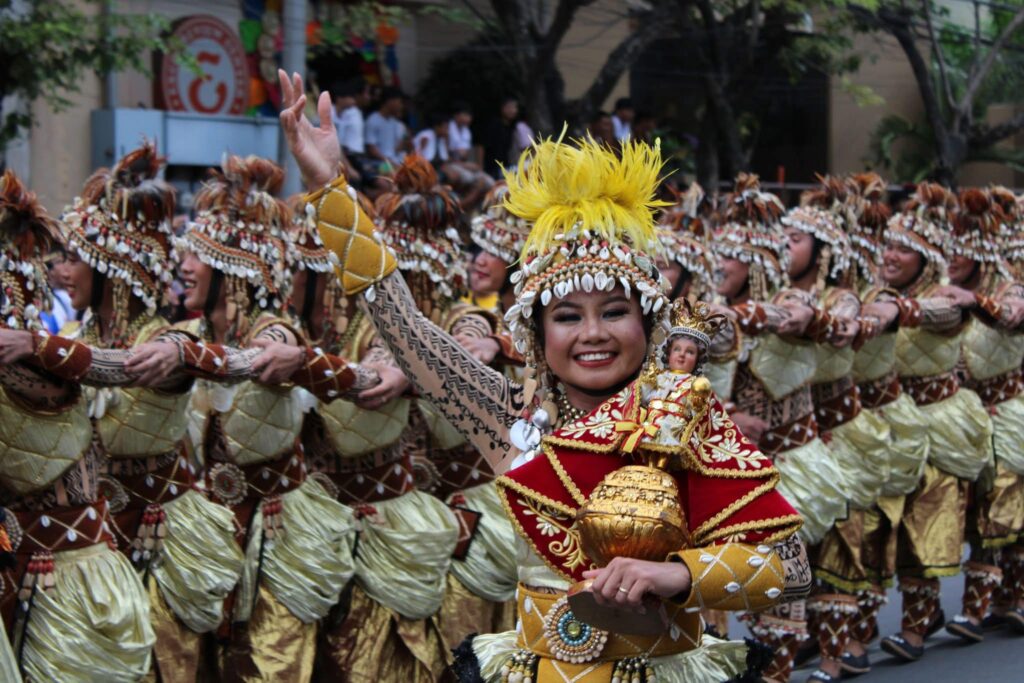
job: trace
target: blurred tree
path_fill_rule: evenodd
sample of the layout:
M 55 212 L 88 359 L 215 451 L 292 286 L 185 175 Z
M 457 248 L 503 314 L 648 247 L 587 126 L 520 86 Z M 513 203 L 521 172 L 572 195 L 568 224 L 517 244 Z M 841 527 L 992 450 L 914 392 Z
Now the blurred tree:
M 925 122 L 918 124 L 890 117 L 882 122 L 873 140 L 874 161 L 896 171 L 897 179 L 909 181 L 930 177 L 948 186 L 955 186 L 957 170 L 970 161 L 996 161 L 1024 171 L 1024 154 L 997 145 L 1024 129 L 1024 111 L 999 124 L 991 125 L 986 121 L 989 108 L 995 104 L 1021 102 L 1024 72 L 1024 0 L 1006 0 L 1002 3 L 973 0 L 969 19 L 953 21 L 948 10 L 929 0 L 884 0 L 875 7 L 855 6 L 850 9 L 859 29 L 889 33 L 899 44 L 912 70 L 924 106 Z
M 103 2 L 99 0 L 66 1 L 54 0 L 0 0 L 0 153 L 21 130 L 31 127 L 33 120 L 30 107 L 4 109 L 4 97 L 17 96 L 22 102 L 29 103 L 41 98 L 56 110 L 68 106 L 72 94 L 79 92 L 83 73 L 91 71 L 100 76 L 125 69 L 147 70 L 150 50 L 176 51 L 161 36 L 170 24 L 157 15 L 134 15 L 102 11 Z

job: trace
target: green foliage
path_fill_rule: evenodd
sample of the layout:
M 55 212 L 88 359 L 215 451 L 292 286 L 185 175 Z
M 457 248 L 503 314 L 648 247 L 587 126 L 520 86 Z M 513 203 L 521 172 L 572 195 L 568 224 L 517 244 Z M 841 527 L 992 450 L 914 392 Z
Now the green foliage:
M 882 119 L 872 134 L 869 147 L 870 151 L 869 165 L 885 171 L 886 175 L 894 181 L 904 183 L 917 183 L 929 177 L 934 169 L 936 161 L 931 129 L 925 124 L 914 123 L 896 115 L 889 115 Z
M 482 22 L 463 8 L 428 4 L 414 8 L 377 0 L 361 0 L 363 1 L 332 6 L 330 14 L 322 23 L 320 31 L 320 44 L 316 50 L 340 55 L 357 49 L 354 38 L 375 39 L 378 26 L 396 26 L 407 23 L 417 16 L 437 16 L 449 21 L 467 25 L 470 29 L 479 29 Z
M 87 0 L 77 3 L 54 0 L 23 0 L 16 4 L 9 0 L 0 0 L 0 103 L 4 96 L 15 95 L 28 102 L 41 98 L 57 110 L 70 105 L 70 95 L 79 92 L 84 73 L 93 72 L 99 76 L 129 68 L 147 73 L 150 50 L 175 51 L 161 36 L 168 26 L 167 20 L 151 15 L 102 14 L 100 0 Z M 29 113 L 0 111 L 0 150 L 33 122 Z

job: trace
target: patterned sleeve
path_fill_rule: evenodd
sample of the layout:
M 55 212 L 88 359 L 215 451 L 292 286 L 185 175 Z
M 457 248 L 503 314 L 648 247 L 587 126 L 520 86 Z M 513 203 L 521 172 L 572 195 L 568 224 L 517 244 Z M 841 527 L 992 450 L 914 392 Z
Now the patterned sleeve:
M 398 366 L 414 384 L 421 395 L 429 399 L 460 432 L 480 451 L 485 455 L 498 472 L 506 468 L 497 466 L 513 452 L 508 433 L 509 429 L 525 410 L 524 389 L 475 359 L 454 339 L 428 320 L 419 310 L 400 274 L 392 273 L 374 286 L 371 296 L 361 297 L 360 304 L 375 326 L 380 337 L 390 349 Z

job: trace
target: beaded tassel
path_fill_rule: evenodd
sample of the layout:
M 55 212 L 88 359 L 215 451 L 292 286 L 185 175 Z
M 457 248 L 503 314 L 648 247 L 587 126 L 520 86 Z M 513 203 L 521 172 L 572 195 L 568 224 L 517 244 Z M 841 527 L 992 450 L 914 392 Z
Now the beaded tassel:
M 534 683 L 536 676 L 538 657 L 531 652 L 524 650 L 518 650 L 501 668 L 501 683 Z
M 611 683 L 655 683 L 656 677 L 652 666 L 646 656 L 630 658 L 617 661 L 613 669 Z
M 45 590 L 53 589 L 55 585 L 54 568 L 54 555 L 48 551 L 38 551 L 33 553 L 28 563 L 17 598 L 25 604 L 30 600 L 34 589 Z
M 282 534 L 284 530 L 283 515 L 283 502 L 280 495 L 274 495 L 263 499 L 262 508 L 264 537 L 269 541 L 273 541 L 278 536 Z
M 166 514 L 161 505 L 156 503 L 147 505 L 143 513 L 136 536 L 132 542 L 133 551 L 132 556 L 133 562 L 137 564 L 144 561 L 148 561 L 157 556 L 162 549 L 164 540 L 166 536 Z

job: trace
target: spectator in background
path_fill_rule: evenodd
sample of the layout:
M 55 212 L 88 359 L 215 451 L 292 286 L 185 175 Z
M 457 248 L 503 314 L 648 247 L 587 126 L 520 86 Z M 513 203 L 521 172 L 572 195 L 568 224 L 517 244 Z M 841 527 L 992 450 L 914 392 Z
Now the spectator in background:
M 635 113 L 631 99 L 625 97 L 617 99 L 611 120 L 615 140 L 622 142 L 629 139 L 632 133 L 632 126 Z
M 346 175 L 350 181 L 358 182 L 364 173 L 363 158 L 365 154 L 364 119 L 362 108 L 369 103 L 369 87 L 361 77 L 337 85 L 332 88 L 334 103 L 332 118 L 342 150 L 346 168 Z
M 465 210 L 471 210 L 481 201 L 494 182 L 476 163 L 455 158 L 450 150 L 449 121 L 443 117 L 435 115 L 429 117 L 430 127 L 419 132 L 414 139 L 414 147 L 417 153 L 423 156 L 438 169 L 441 180 L 452 187 L 459 199 L 460 206 Z
M 413 147 L 415 151 L 426 159 L 439 170 L 445 162 L 449 161 L 450 157 L 448 144 L 449 138 L 449 121 L 444 117 L 436 114 L 432 114 L 427 117 L 428 127 L 417 133 L 413 140 Z
M 632 126 L 632 137 L 637 140 L 650 144 L 654 144 L 654 132 L 657 126 L 657 122 L 653 113 L 645 111 L 641 111 L 637 113 Z
M 615 137 L 612 118 L 607 112 L 599 111 L 593 117 L 588 127 L 588 132 L 591 137 L 598 142 L 612 148 L 618 149 L 618 139 Z
M 507 97 L 502 100 L 499 117 L 490 122 L 483 142 L 484 154 L 484 171 L 493 178 L 501 179 L 501 166 L 507 167 L 517 161 L 517 157 L 513 157 L 513 141 L 519 109 L 518 100 L 513 97 Z
M 470 127 L 472 123 L 472 113 L 465 102 L 456 102 L 453 108 L 451 119 L 448 123 L 447 143 L 450 156 L 453 160 L 462 161 L 474 161 L 472 135 Z
M 400 89 L 388 88 L 383 91 L 378 109 L 367 118 L 365 130 L 365 148 L 367 159 L 367 165 L 375 166 L 372 171 L 379 175 L 387 172 L 400 164 L 409 146 L 407 131 L 401 119 L 404 108 L 404 99 Z
M 522 118 L 516 123 L 513 141 L 513 164 L 517 164 L 522 152 L 530 147 L 533 143 L 533 132 L 528 123 Z
M 52 294 L 52 306 L 50 310 L 41 312 L 40 318 L 46 329 L 51 334 L 60 334 L 63 330 L 67 335 L 74 331 L 68 324 L 78 322 L 80 312 L 73 308 L 69 294 L 65 288 L 68 281 L 68 266 L 65 254 L 61 250 L 51 255 L 46 261 L 49 283 Z

